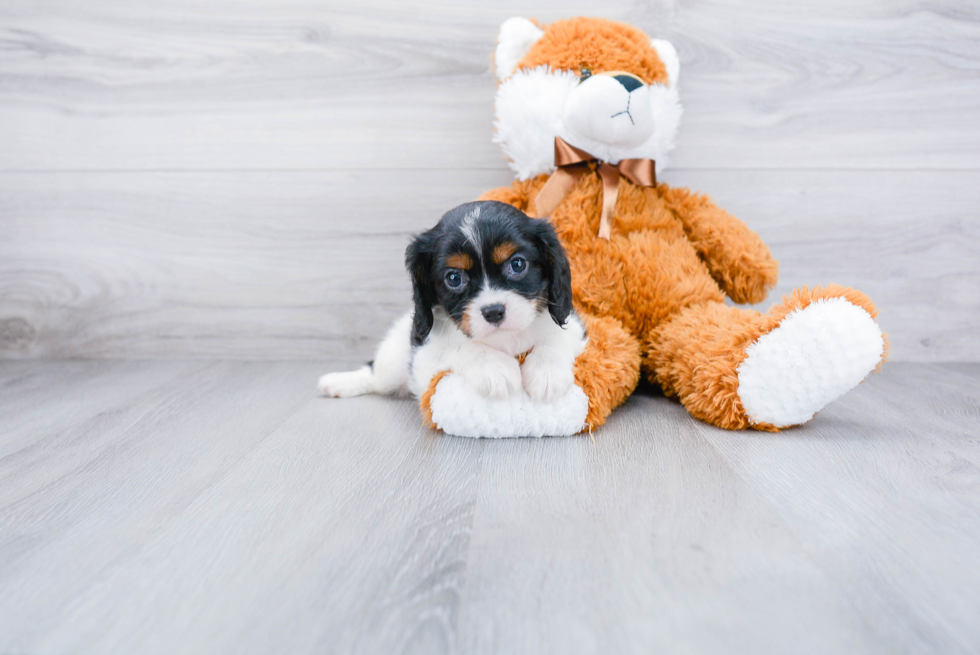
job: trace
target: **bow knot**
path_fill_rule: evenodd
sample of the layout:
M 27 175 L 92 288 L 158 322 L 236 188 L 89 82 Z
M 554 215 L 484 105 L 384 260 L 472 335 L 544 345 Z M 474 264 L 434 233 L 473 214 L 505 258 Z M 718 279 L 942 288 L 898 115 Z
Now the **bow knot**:
M 611 232 L 611 220 L 617 196 L 620 176 L 625 177 L 638 186 L 656 187 L 655 162 L 650 159 L 623 159 L 615 166 L 569 144 L 559 137 L 556 137 L 554 158 L 556 169 L 539 192 L 535 200 L 537 217 L 547 217 L 572 190 L 582 175 L 595 169 L 600 175 L 603 185 L 602 210 L 598 236 L 608 240 Z

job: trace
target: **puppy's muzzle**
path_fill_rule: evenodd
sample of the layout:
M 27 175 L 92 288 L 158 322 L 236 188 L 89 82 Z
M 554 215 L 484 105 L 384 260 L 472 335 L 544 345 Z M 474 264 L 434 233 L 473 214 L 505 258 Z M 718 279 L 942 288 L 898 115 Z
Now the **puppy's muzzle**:
M 485 320 L 490 324 L 497 325 L 503 321 L 505 316 L 505 306 L 501 303 L 497 303 L 481 307 L 481 313 Z

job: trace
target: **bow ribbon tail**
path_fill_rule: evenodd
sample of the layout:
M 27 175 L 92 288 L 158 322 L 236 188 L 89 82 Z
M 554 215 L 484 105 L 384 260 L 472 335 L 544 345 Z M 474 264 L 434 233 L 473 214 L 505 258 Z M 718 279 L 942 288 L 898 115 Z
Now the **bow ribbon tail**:
M 598 237 L 604 239 L 609 240 L 611 233 L 611 224 L 617 198 L 620 173 L 618 169 L 614 166 L 606 163 L 601 163 L 597 169 L 601 177 L 603 185 L 602 208 L 599 228 L 598 233 Z
M 538 193 L 534 201 L 534 212 L 528 212 L 529 216 L 536 218 L 545 218 L 549 216 L 566 196 L 572 191 L 584 171 L 582 167 L 574 166 L 558 167 Z

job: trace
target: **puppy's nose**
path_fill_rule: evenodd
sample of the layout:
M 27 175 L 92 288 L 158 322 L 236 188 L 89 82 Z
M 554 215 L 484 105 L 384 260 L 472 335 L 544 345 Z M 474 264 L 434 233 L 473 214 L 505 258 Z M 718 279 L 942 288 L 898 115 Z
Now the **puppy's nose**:
M 486 321 L 492 324 L 496 325 L 503 321 L 505 313 L 505 305 L 498 303 L 490 305 L 481 308 L 481 312 Z
M 628 75 L 616 75 L 612 78 L 618 81 L 629 93 L 643 85 L 642 82 L 635 77 Z

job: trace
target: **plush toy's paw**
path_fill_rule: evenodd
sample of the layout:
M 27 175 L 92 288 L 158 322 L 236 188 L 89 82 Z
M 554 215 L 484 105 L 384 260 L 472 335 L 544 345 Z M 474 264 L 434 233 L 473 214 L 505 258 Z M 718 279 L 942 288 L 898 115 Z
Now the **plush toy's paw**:
M 324 375 L 319 378 L 318 385 L 321 394 L 330 397 L 352 397 L 372 393 L 373 374 L 370 366 L 366 366 L 354 371 L 332 373 Z
M 516 359 L 501 352 L 498 352 L 475 361 L 457 371 L 470 386 L 483 396 L 491 398 L 503 398 L 517 393 L 521 388 L 522 380 L 520 366 Z
M 533 350 L 526 358 L 521 367 L 524 388 L 533 401 L 541 403 L 549 403 L 566 394 L 574 382 L 574 374 L 572 362 L 556 362 L 549 359 L 545 356 L 537 356 Z
M 738 367 L 738 394 L 747 416 L 752 423 L 783 427 L 805 423 L 819 410 L 860 383 L 883 360 L 884 338 L 878 325 L 867 311 L 839 296 L 816 301 L 785 316 L 776 328 L 761 337 L 747 349 L 745 358 Z
M 454 436 L 499 438 L 516 437 L 567 436 L 579 433 L 587 427 L 586 420 L 589 410 L 589 400 L 582 388 L 573 385 L 561 396 L 549 403 L 536 403 L 522 390 L 504 398 L 488 398 L 480 394 L 460 376 L 447 371 L 436 376 L 420 399 L 420 407 L 427 424 Z

